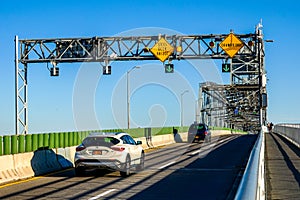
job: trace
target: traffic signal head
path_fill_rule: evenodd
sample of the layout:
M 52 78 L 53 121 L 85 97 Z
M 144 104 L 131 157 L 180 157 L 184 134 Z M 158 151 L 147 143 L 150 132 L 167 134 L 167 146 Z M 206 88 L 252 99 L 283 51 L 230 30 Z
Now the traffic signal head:
M 103 75 L 110 75 L 111 73 L 111 66 L 103 66 Z
M 215 43 L 212 41 L 210 41 L 209 44 L 210 47 L 213 48 L 215 47 Z
M 54 67 L 50 68 L 50 76 L 59 76 L 59 68 L 57 67 Z
M 231 68 L 229 63 L 223 63 L 222 66 L 222 72 L 231 72 Z
M 173 73 L 174 71 L 174 65 L 170 63 L 166 64 L 165 65 L 165 73 Z

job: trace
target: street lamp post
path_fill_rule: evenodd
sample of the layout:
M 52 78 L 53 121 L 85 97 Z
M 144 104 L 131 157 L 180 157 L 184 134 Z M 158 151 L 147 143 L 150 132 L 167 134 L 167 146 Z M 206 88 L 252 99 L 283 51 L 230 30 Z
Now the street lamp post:
M 185 91 L 181 93 L 181 106 L 180 104 L 181 108 L 181 128 L 183 125 L 183 95 L 188 92 L 190 91 L 186 90 Z
M 129 70 L 128 70 L 126 75 L 127 89 L 127 129 L 131 128 L 130 127 L 130 96 L 129 98 L 130 94 L 129 96 L 130 91 L 128 90 L 130 90 L 129 87 L 129 74 L 132 70 L 141 68 L 139 66 L 135 66 L 133 67 Z
M 200 121 L 198 120 L 199 114 L 198 116 L 199 102 L 199 98 L 195 100 L 195 122 L 196 122 Z

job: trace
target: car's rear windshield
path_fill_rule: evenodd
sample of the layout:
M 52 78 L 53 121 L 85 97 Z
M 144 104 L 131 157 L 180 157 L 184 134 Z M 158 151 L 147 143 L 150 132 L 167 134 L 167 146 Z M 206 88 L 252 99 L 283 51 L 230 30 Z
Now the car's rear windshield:
M 194 124 L 190 126 L 189 131 L 190 132 L 198 131 L 202 131 L 206 129 L 206 128 L 204 124 Z
M 197 125 L 196 124 L 196 129 L 199 130 L 205 130 L 205 125 L 201 124 Z
M 87 147 L 90 146 L 103 146 L 110 147 L 110 146 L 118 144 L 120 141 L 118 139 L 111 137 L 88 137 L 83 140 L 83 145 Z

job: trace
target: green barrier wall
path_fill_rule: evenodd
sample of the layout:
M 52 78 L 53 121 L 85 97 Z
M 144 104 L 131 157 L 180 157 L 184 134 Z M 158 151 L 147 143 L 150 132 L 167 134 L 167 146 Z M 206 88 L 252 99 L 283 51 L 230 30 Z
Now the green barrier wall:
M 62 148 L 64 147 L 64 140 L 65 136 L 64 138 L 64 133 L 59 133 L 59 146 L 57 147 Z
M 69 132 L 69 146 L 74 146 L 74 138 L 73 140 L 74 136 L 74 133 L 73 132 Z
M 0 156 L 3 155 L 3 136 L 0 136 Z
M 32 135 L 31 134 L 27 134 L 25 137 L 25 152 L 32 152 L 33 151 L 32 148 Z
M 24 153 L 25 151 L 25 135 L 19 135 L 18 138 L 18 153 Z
M 64 146 L 62 147 L 68 147 L 69 145 L 69 134 L 70 133 L 66 132 L 64 134 Z
M 38 148 L 38 134 L 32 134 L 32 151 L 36 151 Z
M 79 132 L 78 135 L 78 141 L 80 144 L 85 137 L 84 133 L 85 134 L 84 132 Z
M 37 134 L 38 136 L 38 149 L 44 147 L 44 134 Z
M 3 153 L 4 151 L 3 155 L 7 155 L 11 154 L 11 136 L 4 136 L 3 139 Z
M 49 133 L 45 133 L 44 136 L 43 140 L 44 138 L 44 140 L 43 144 L 45 148 L 49 147 Z
M 78 138 L 78 133 L 76 132 L 74 132 L 73 144 L 76 145 L 80 144 L 79 143 Z
M 17 154 L 18 152 L 18 136 L 16 135 L 12 135 L 11 138 L 11 154 Z
M 133 137 L 144 137 L 145 135 L 145 128 L 134 128 L 134 129 L 123 129 L 98 130 L 88 131 L 72 132 L 52 133 L 48 133 L 32 134 L 22 135 L 0 136 L 0 155 L 6 155 L 19 153 L 30 152 L 37 150 L 39 148 L 49 147 L 50 149 L 55 148 L 62 148 L 72 146 L 76 146 L 80 144 L 84 138 L 88 136 L 92 132 L 118 132 L 122 131 L 127 132 Z M 164 128 L 157 127 L 152 128 L 147 128 L 146 129 L 151 129 L 150 132 L 152 136 L 163 134 L 169 134 L 173 132 L 173 127 L 163 127 Z M 174 127 L 179 132 L 186 132 L 189 127 Z
M 49 149 L 55 148 L 55 133 L 50 133 L 49 136 Z
M 54 138 L 55 138 L 54 142 L 55 140 L 54 144 L 54 148 L 59 148 L 59 133 L 55 133 Z

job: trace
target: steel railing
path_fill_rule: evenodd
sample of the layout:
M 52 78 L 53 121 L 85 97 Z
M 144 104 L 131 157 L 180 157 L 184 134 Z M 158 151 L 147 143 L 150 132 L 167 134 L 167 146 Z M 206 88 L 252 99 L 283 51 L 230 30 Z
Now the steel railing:
M 280 124 L 276 124 L 274 127 L 273 132 L 277 133 L 285 137 L 297 146 L 300 147 L 300 124 L 293 124 L 284 123 Z
M 258 138 L 252 150 L 243 176 L 238 188 L 235 198 L 235 200 L 256 200 L 265 199 L 265 190 L 264 171 L 265 173 L 264 166 L 264 153 L 265 149 L 264 144 L 264 131 L 260 131 Z

